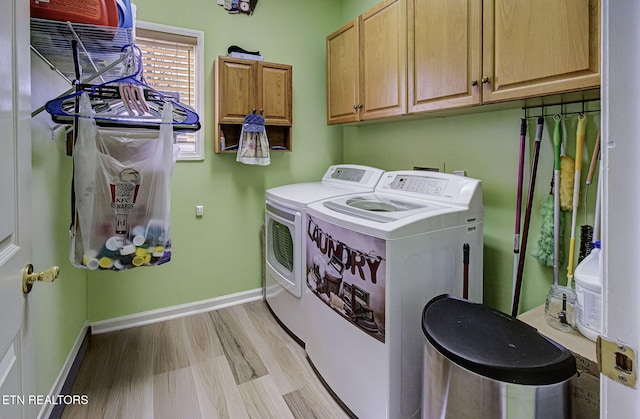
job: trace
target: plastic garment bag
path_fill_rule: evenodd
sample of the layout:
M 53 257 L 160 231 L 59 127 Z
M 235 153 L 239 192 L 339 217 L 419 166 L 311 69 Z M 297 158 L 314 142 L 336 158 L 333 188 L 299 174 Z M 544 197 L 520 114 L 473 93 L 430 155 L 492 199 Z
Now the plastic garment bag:
M 87 269 L 128 269 L 141 266 L 156 265 L 169 261 L 171 256 L 170 223 L 170 179 L 177 155 L 177 146 L 173 144 L 172 106 L 169 102 L 164 105 L 160 130 L 97 128 L 87 94 L 82 94 L 80 101 L 80 112 L 82 116 L 78 122 L 78 135 L 74 149 L 74 180 L 75 214 L 71 230 L 70 258 L 74 266 Z
M 264 119 L 261 115 L 253 114 L 245 115 L 245 117 L 240 136 L 237 154 L 236 161 L 247 164 L 260 165 L 270 165 L 270 153 L 268 140 L 264 123 Z

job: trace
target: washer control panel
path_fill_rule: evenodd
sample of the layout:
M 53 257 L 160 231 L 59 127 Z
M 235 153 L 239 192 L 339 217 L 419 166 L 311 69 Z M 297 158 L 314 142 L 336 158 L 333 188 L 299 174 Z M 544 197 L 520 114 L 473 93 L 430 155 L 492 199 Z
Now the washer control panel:
M 384 171 L 380 169 L 367 166 L 346 164 L 348 165 L 338 165 L 330 166 L 325 173 L 322 179 L 322 184 L 331 184 L 339 187 L 358 188 L 362 188 L 370 190 L 374 189 L 381 177 Z
M 442 196 L 449 180 L 425 176 L 403 175 L 397 175 L 392 181 L 389 186 L 390 189 L 417 193 L 427 195 Z
M 331 179 L 337 179 L 347 181 L 356 182 L 360 182 L 365 174 L 365 170 L 353 168 L 336 168 L 336 170 L 331 173 Z
M 429 199 L 449 205 L 471 205 L 472 201 L 480 208 L 482 207 L 482 195 L 481 181 L 476 179 L 454 174 L 413 170 L 385 172 L 376 186 L 374 193 L 386 196 L 402 197 L 408 199 Z

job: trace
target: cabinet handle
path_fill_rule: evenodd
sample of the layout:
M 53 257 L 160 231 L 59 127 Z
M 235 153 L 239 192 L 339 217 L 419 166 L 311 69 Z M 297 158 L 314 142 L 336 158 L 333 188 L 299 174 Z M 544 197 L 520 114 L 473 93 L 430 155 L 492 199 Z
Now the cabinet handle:
M 358 108 L 358 105 L 356 104 L 355 105 L 354 103 L 353 108 L 355 112 Z
M 471 82 L 471 86 L 476 86 L 478 85 L 478 81 L 476 80 L 472 80 Z
M 487 76 L 483 76 L 481 80 L 482 83 L 484 84 L 489 83 L 489 77 Z

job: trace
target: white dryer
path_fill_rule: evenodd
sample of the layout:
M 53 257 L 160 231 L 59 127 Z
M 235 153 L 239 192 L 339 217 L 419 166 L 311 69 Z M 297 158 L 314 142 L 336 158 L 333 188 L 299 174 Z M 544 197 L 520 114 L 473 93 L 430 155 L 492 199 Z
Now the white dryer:
M 383 173 L 381 169 L 358 165 L 343 164 L 329 167 L 321 181 L 286 185 L 266 190 L 265 231 L 265 299 L 272 313 L 279 322 L 298 342 L 304 345 L 305 336 L 304 327 L 304 287 L 306 266 L 305 258 L 306 206 L 311 202 L 347 194 L 372 191 Z
M 483 213 L 481 181 L 466 177 L 426 171 L 385 172 L 373 193 L 345 195 L 310 204 L 307 209 L 307 285 L 306 352 L 314 368 L 331 390 L 352 413 L 361 418 L 419 418 L 421 406 L 422 361 L 424 342 L 421 326 L 421 312 L 425 304 L 435 296 L 446 293 L 466 297 L 477 302 L 482 301 Z

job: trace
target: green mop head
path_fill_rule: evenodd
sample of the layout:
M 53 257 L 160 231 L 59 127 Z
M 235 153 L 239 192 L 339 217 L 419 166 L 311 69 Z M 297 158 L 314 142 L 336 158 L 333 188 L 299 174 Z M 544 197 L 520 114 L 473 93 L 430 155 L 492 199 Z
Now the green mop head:
M 540 227 L 537 246 L 533 256 L 537 259 L 539 263 L 546 266 L 553 267 L 554 239 L 554 199 L 552 194 L 549 194 L 542 205 L 539 216 L 539 223 Z M 559 243 L 564 243 L 563 237 L 564 225 L 564 217 L 560 216 L 560 220 Z M 563 246 L 559 245 L 559 258 L 558 265 L 562 265 L 564 258 Z

